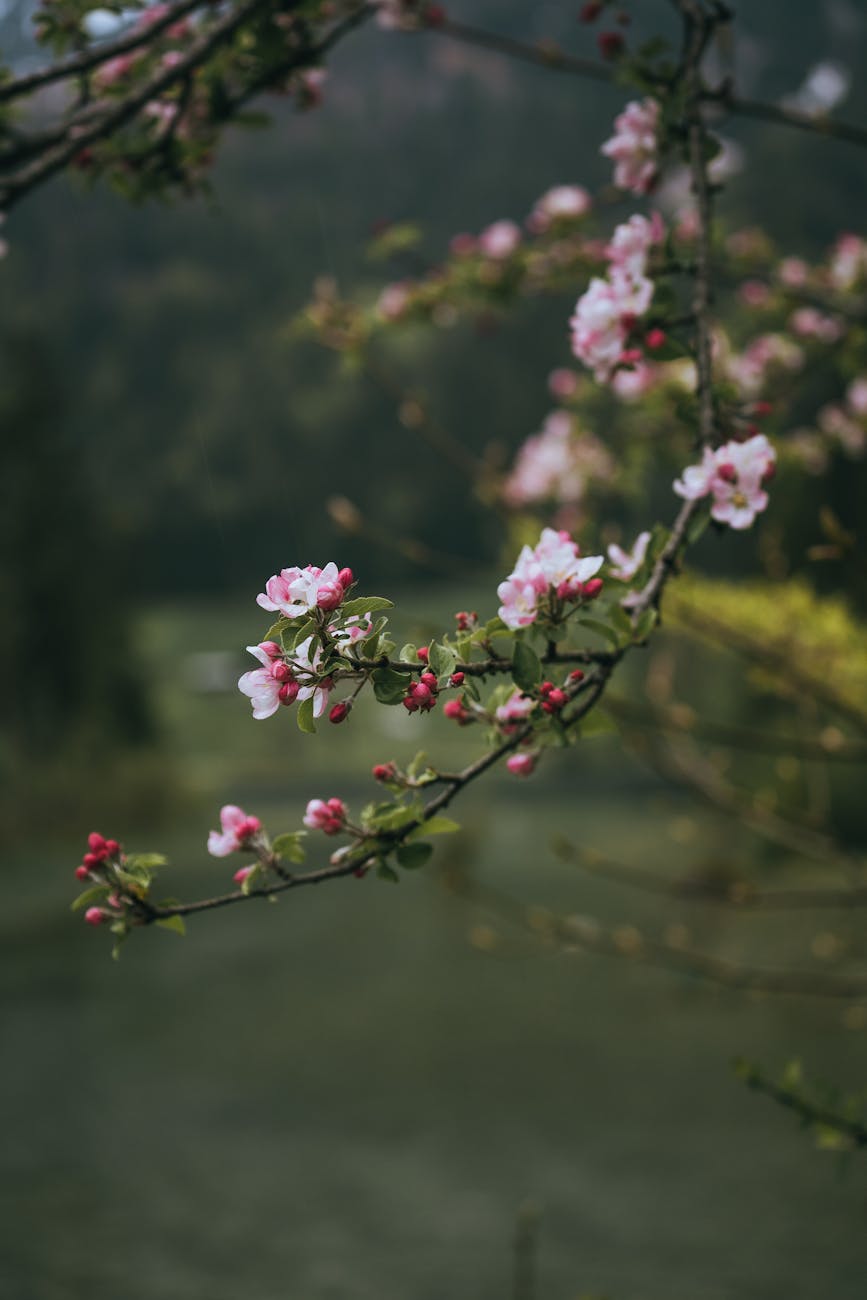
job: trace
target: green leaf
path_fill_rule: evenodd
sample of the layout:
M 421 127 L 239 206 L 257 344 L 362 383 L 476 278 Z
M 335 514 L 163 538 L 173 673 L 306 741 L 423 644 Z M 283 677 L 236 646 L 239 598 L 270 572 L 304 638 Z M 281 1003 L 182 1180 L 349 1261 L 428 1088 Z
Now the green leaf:
M 282 860 L 294 863 L 300 863 L 304 861 L 305 853 L 302 842 L 307 832 L 302 831 L 281 834 L 273 841 L 272 850 Z
M 186 927 L 182 917 L 176 915 L 165 918 L 161 918 L 155 922 L 157 926 L 173 932 L 183 937 L 186 933 Z
M 254 889 L 258 889 L 264 884 L 265 872 L 261 863 L 257 863 L 249 874 L 244 879 L 241 885 L 241 892 L 245 895 L 250 894 Z
M 446 816 L 436 815 L 426 821 L 409 835 L 414 839 L 419 835 L 430 835 L 452 833 L 461 829 L 459 824 Z
M 104 899 L 110 891 L 109 885 L 97 885 L 88 889 L 78 896 L 71 904 L 71 910 L 76 911 L 98 902 Z
M 299 622 L 290 621 L 288 625 L 288 634 L 284 636 L 284 645 L 290 651 L 314 632 L 316 624 L 313 619 L 304 618 Z M 315 647 L 311 646 L 311 653 Z
M 433 852 L 433 845 L 423 842 L 401 844 L 396 851 L 396 858 L 400 865 L 406 869 L 414 869 L 422 867 L 429 859 Z
M 397 872 L 385 863 L 381 862 L 378 866 L 376 872 L 378 878 L 394 883 L 399 883 L 399 876 Z
M 517 687 L 526 692 L 530 692 L 542 680 L 542 667 L 540 659 L 525 640 L 518 640 L 515 645 L 512 662 L 512 675 Z
M 375 698 L 381 703 L 388 705 L 398 705 L 406 695 L 409 682 L 408 675 L 386 667 L 375 669 L 371 676 Z
M 417 651 L 417 647 L 411 643 L 407 643 L 401 649 L 399 653 L 399 661 L 414 664 L 419 662 Z
M 270 640 L 279 641 L 283 632 L 290 626 L 291 620 L 282 615 L 265 633 L 263 638 L 264 642 Z
M 137 869 L 142 871 L 149 872 L 168 864 L 168 860 L 166 856 L 158 853 L 144 853 L 128 855 L 126 861 L 126 867 L 133 870 Z
M 705 502 L 699 508 L 698 512 L 691 518 L 685 534 L 687 543 L 692 544 L 696 542 L 702 535 L 705 531 L 710 521 L 710 505 Z
M 420 811 L 419 805 L 390 805 L 386 806 L 387 810 L 382 812 L 377 811 L 365 822 L 365 828 L 375 832 L 390 832 L 399 830 L 417 819 Z
M 393 608 L 393 602 L 384 597 L 359 597 L 344 602 L 339 608 L 339 614 L 341 618 L 356 615 L 362 615 L 385 609 Z
M 314 701 L 312 696 L 299 704 L 297 708 L 296 719 L 299 730 L 306 734 L 315 734 L 316 730 L 313 715 L 313 709 Z
M 589 630 L 594 632 L 602 637 L 615 647 L 619 645 L 619 637 L 612 627 L 596 619 L 590 618 L 579 618 L 577 621 L 579 625 L 585 627 Z
M 658 611 L 654 606 L 644 611 L 639 618 L 633 630 L 633 639 L 637 642 L 641 642 L 645 641 L 652 631 L 658 620 Z
M 430 645 L 428 663 L 431 671 L 439 678 L 449 676 L 454 669 L 456 661 L 456 653 L 450 648 L 435 642 Z

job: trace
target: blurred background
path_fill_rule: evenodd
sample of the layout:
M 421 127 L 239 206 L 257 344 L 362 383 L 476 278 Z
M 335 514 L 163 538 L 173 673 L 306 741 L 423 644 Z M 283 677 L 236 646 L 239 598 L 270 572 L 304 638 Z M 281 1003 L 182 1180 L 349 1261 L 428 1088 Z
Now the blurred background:
M 218 893 L 231 872 L 204 852 L 222 802 L 238 802 L 277 830 L 297 824 L 308 797 L 338 794 L 356 807 L 374 794 L 369 765 L 426 748 L 449 762 L 467 760 L 474 737 L 391 710 L 358 708 L 349 725 L 307 740 L 282 716 L 257 725 L 233 685 L 266 625 L 253 597 L 281 565 L 335 560 L 397 603 L 393 623 L 408 641 L 448 627 L 458 607 L 495 613 L 494 587 L 513 556 L 502 528 L 458 472 L 399 419 L 394 403 L 289 331 L 317 276 L 333 277 L 343 293 L 372 294 L 388 276 L 364 257 L 377 222 L 421 219 L 432 261 L 455 232 L 522 215 L 554 183 L 603 184 L 610 169 L 598 153 L 624 91 L 546 74 L 434 36 L 394 37 L 370 27 L 337 50 L 319 110 L 301 116 L 275 99 L 270 128 L 229 135 L 207 201 L 143 209 L 63 180 L 12 214 L 0 297 L 1 663 L 8 684 L 0 725 L 4 1057 L 0 1293 L 16 1300 L 233 1300 L 500 1297 L 512 1294 L 514 1225 L 536 1223 L 537 1297 L 611 1296 L 613 1300 L 791 1300 L 863 1296 L 865 1168 L 816 1151 L 788 1117 L 738 1086 L 729 1063 L 740 1052 L 778 1068 L 795 1056 L 848 1091 L 865 1082 L 867 1006 L 738 995 L 644 966 L 565 952 L 459 898 L 448 882 L 469 871 L 530 903 L 590 914 L 613 926 L 681 927 L 700 946 L 757 964 L 817 967 L 865 955 L 856 917 L 731 915 L 714 905 L 646 899 L 561 861 L 548 847 L 553 834 L 676 875 L 732 857 L 771 877 L 778 859 L 712 807 L 702 807 L 610 735 L 555 761 L 535 788 L 496 778 L 463 802 L 464 831 L 397 889 L 371 879 L 199 919 L 185 942 L 156 931 L 131 942 L 115 966 L 104 942 L 69 915 L 73 871 L 89 829 L 171 856 L 167 893 Z M 440 422 L 471 451 L 507 460 L 547 412 L 546 375 L 569 360 L 564 323 L 571 301 L 530 302 L 513 319 L 410 337 L 396 354 L 402 382 L 425 387 Z M 865 209 L 864 157 L 846 145 L 735 120 L 724 131 L 743 150 L 744 168 L 723 199 L 732 224 L 764 223 L 784 251 L 815 257 Z M 741 93 L 771 100 L 797 93 L 819 60 L 851 74 L 840 115 L 863 122 L 867 6 L 769 0 L 744 12 L 734 56 Z M 573 4 L 462 0 L 453 16 L 532 40 L 547 37 L 578 53 L 594 53 Z M 671 633 L 666 653 L 687 663 L 693 699 L 712 693 L 724 717 L 751 716 L 743 677 L 708 647 L 698 655 Z M 858 769 L 839 774 L 834 826 L 848 845 L 864 844 Z M 763 572 L 754 548 L 727 537 L 702 545 L 706 565 L 733 577 Z M 0 5 L 0 40 L 7 56 L 27 56 L 27 13 Z M 347 539 L 325 507 L 334 495 L 349 495 L 375 528 Z M 376 530 L 413 538 L 443 558 L 423 567 L 371 536 Z M 852 510 L 865 483 L 849 466 L 830 476 L 832 504 Z M 788 513 L 788 550 L 797 572 L 816 520 Z M 623 694 L 640 694 L 648 665 L 630 667 Z

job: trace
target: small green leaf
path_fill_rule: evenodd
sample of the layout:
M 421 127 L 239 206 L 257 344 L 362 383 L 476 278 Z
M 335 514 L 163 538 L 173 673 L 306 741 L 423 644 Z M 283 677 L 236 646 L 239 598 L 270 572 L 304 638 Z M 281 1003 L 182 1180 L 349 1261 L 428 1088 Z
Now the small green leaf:
M 275 838 L 272 845 L 273 852 L 282 860 L 294 863 L 304 862 L 305 854 L 302 841 L 306 833 L 301 831 L 291 833 L 284 833 Z
M 652 631 L 658 620 L 658 611 L 654 606 L 644 611 L 640 616 L 633 630 L 633 639 L 637 642 L 641 642 L 645 641 Z
M 417 647 L 411 643 L 407 643 L 401 649 L 399 653 L 399 661 L 414 664 L 419 662 L 417 651 Z
M 369 614 L 379 610 L 393 608 L 393 602 L 384 597 L 359 597 L 344 602 L 339 608 L 339 613 L 341 618 L 357 615 Z
M 154 923 L 159 927 L 171 931 L 183 937 L 186 933 L 186 927 L 182 917 L 176 915 L 171 917 L 161 918 Z
M 429 835 L 452 833 L 461 829 L 459 824 L 446 816 L 436 815 L 426 821 L 415 831 L 409 834 L 414 838 L 420 834 Z
M 265 641 L 271 640 L 276 641 L 280 640 L 282 633 L 290 626 L 291 620 L 282 615 L 265 633 L 263 639 Z
M 313 707 L 314 701 L 312 696 L 298 704 L 296 716 L 297 723 L 299 730 L 306 734 L 315 734 L 316 730 L 313 715 Z
M 158 853 L 144 853 L 128 855 L 125 864 L 128 869 L 149 872 L 163 866 L 167 865 L 168 860 L 166 856 Z
M 286 648 L 290 651 L 312 634 L 316 626 L 314 620 L 304 617 L 300 622 L 289 622 L 287 631 L 284 636 L 283 641 Z M 311 655 L 315 647 L 311 646 Z
M 78 895 L 71 905 L 71 910 L 76 911 L 103 900 L 110 891 L 108 885 L 98 885 L 90 888 Z
M 619 643 L 619 637 L 612 627 L 596 619 L 590 618 L 579 618 L 577 621 L 579 625 L 601 636 L 611 644 L 616 647 Z
M 433 845 L 423 842 L 401 844 L 396 851 L 396 859 L 404 869 L 414 869 L 422 867 L 431 857 L 433 850 Z
M 389 668 L 385 667 L 374 670 L 371 676 L 373 684 L 375 698 L 381 703 L 388 705 L 398 705 L 406 695 L 409 682 L 408 675 Z
M 518 640 L 515 645 L 512 662 L 512 676 L 517 686 L 523 691 L 530 692 L 542 680 L 542 667 L 540 659 L 525 640 Z
M 377 868 L 376 873 L 379 878 L 394 883 L 399 883 L 399 876 L 397 872 L 385 863 L 381 862 Z
M 449 676 L 454 669 L 456 661 L 456 653 L 450 648 L 435 642 L 430 645 L 428 663 L 431 671 L 439 678 Z
M 693 545 L 702 535 L 705 531 L 710 521 L 710 505 L 705 502 L 699 508 L 698 512 L 691 518 L 686 531 L 686 542 Z

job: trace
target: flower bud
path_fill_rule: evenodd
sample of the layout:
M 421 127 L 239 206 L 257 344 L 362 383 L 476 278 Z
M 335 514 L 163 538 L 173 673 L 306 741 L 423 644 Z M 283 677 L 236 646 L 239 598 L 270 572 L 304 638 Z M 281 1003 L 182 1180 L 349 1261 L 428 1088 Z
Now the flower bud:
M 265 654 L 269 658 L 273 660 L 279 659 L 283 653 L 281 648 L 275 641 L 267 641 L 260 644 L 260 648 Z
M 659 328 L 650 329 L 645 337 L 645 344 L 648 349 L 655 351 L 663 347 L 667 340 L 667 336 L 664 330 Z
M 84 914 L 84 921 L 88 924 L 94 926 L 102 925 L 107 918 L 106 913 L 99 907 L 89 907 Z
M 453 686 L 458 687 L 462 685 L 465 679 L 465 675 L 461 670 L 452 674 L 450 678 L 450 684 Z
M 333 706 L 329 713 L 329 721 L 333 724 L 338 724 L 343 722 L 349 714 L 352 706 L 352 702 L 348 700 L 337 703 Z
M 88 845 L 92 852 L 99 853 L 105 849 L 106 842 L 103 836 L 97 832 L 93 832 L 88 835 Z
M 345 567 L 338 572 L 338 581 L 345 592 L 349 588 L 354 584 L 355 580 L 353 572 L 351 568 Z
M 345 593 L 344 588 L 338 580 L 322 583 L 317 590 L 317 606 L 324 611 L 336 610 L 343 601 Z
M 603 589 L 604 584 L 602 578 L 594 577 L 583 584 L 581 596 L 583 600 L 587 601 L 595 599 Z
M 81 882 L 88 880 L 90 876 L 90 871 L 88 867 L 82 863 L 75 870 L 75 878 Z
M 725 462 L 717 466 L 716 472 L 718 477 L 727 482 L 735 482 L 737 479 L 737 471 L 734 465 L 730 462 Z
M 294 679 L 293 671 L 290 665 L 283 661 L 274 663 L 271 672 L 273 678 L 281 683 L 291 681 Z
M 384 764 L 376 764 L 372 770 L 372 774 L 377 781 L 385 781 L 393 778 L 396 774 L 396 768 L 394 763 L 389 762 Z
M 108 857 L 114 857 L 118 855 L 120 851 L 120 844 L 116 840 L 110 839 L 106 841 L 105 847 Z
M 512 774 L 523 777 L 529 776 L 533 771 L 536 765 L 536 755 L 525 753 L 518 753 L 510 756 L 507 760 L 506 767 Z
M 428 687 L 433 693 L 437 688 L 437 676 L 430 671 L 420 674 L 420 683 Z
M 286 705 L 291 705 L 298 695 L 300 688 L 297 681 L 291 680 L 281 685 L 278 691 L 278 698 L 281 704 Z
M 252 873 L 255 869 L 255 864 L 241 867 L 233 874 L 232 880 L 240 887 Z
M 427 646 L 422 646 L 417 649 L 417 656 L 420 661 L 427 663 L 429 656 L 429 650 Z
M 105 854 L 86 853 L 83 858 L 82 865 L 89 870 L 93 870 L 99 867 L 104 859 Z
M 624 38 L 620 32 L 601 32 L 597 38 L 598 49 L 602 58 L 611 61 L 620 57 L 624 49 Z
M 584 671 L 580 669 L 575 669 L 569 673 L 569 680 L 577 683 L 584 679 L 585 675 Z
M 619 359 L 620 362 L 626 365 L 631 365 L 636 364 L 642 360 L 642 352 L 640 348 L 634 348 L 626 349 L 621 352 Z

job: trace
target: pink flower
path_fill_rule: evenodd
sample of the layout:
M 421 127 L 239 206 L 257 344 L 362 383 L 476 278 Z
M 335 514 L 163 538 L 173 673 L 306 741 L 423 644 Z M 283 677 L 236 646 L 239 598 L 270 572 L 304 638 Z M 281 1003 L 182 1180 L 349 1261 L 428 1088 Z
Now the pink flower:
M 841 323 L 813 307 L 805 306 L 794 311 L 789 320 L 789 325 L 793 332 L 802 337 L 813 337 L 822 342 L 832 343 L 838 340 L 842 332 Z
M 658 165 L 656 132 L 659 116 L 659 105 L 655 100 L 648 98 L 641 102 L 631 101 L 615 120 L 615 134 L 601 146 L 601 153 L 615 162 L 614 182 L 618 187 L 640 195 L 648 193 L 656 180 Z
M 322 608 L 333 609 L 335 605 L 328 603 L 340 584 L 340 571 L 335 563 L 329 562 L 324 569 L 313 566 L 284 568 L 278 575 L 273 575 L 266 584 L 265 592 L 258 595 L 256 599 L 261 608 L 271 612 L 278 612 L 289 618 L 294 618 L 305 614 L 320 605 L 320 596 L 326 601 Z
M 588 289 L 577 302 L 574 314 L 570 321 L 572 350 L 575 356 L 592 370 L 597 381 L 605 383 L 620 360 L 627 338 L 637 319 L 647 311 L 653 295 L 652 281 L 641 277 L 635 280 L 615 272 L 610 279 L 593 278 Z
M 261 829 L 261 823 L 259 819 L 244 812 L 240 807 L 233 805 L 225 805 L 220 812 L 221 831 L 210 831 L 207 844 L 208 852 L 217 857 L 223 857 L 240 850 L 252 847 L 252 842 Z
M 508 627 L 516 629 L 528 626 L 536 620 L 541 597 L 567 589 L 577 597 L 581 585 L 593 577 L 603 564 L 603 556 L 579 557 L 579 549 L 568 533 L 545 528 L 535 548 L 523 546 L 513 571 L 498 587 L 497 593 L 501 603 L 498 615 Z
M 396 282 L 385 287 L 380 294 L 377 302 L 376 309 L 385 320 L 392 321 L 400 319 L 406 312 L 410 304 L 410 294 L 408 284 L 401 282 Z
M 519 227 L 513 222 L 509 220 L 500 220 L 487 227 L 480 235 L 478 241 L 479 249 L 485 256 L 498 260 L 503 260 L 511 256 L 518 247 L 521 241 L 521 232 Z
M 98 926 L 104 923 L 108 918 L 108 914 L 99 907 L 89 907 L 84 914 L 84 920 L 88 925 Z
M 338 798 L 334 797 L 326 801 L 319 799 L 313 799 L 308 802 L 303 820 L 304 825 L 311 829 L 318 829 L 329 835 L 337 834 L 344 827 L 348 812 L 346 805 Z
M 648 257 L 651 247 L 663 241 L 665 234 L 663 222 L 659 213 L 654 213 L 650 219 L 638 214 L 633 215 L 629 220 L 617 226 L 610 242 L 606 248 L 605 254 L 614 268 L 618 268 L 631 280 L 638 280 L 645 276 Z
M 783 285 L 788 288 L 799 288 L 804 286 L 807 282 L 809 271 L 808 265 L 802 258 L 789 257 L 781 260 L 777 269 L 778 278 Z
M 867 242 L 854 234 L 848 233 L 840 236 L 832 251 L 828 274 L 832 285 L 836 290 L 845 291 L 852 289 L 867 271 Z
M 612 566 L 610 571 L 613 577 L 622 581 L 630 581 L 643 565 L 651 535 L 649 531 L 643 531 L 638 535 L 630 552 L 624 551 L 619 545 L 611 544 L 608 548 L 608 557 Z
M 125 54 L 109 60 L 102 65 L 94 75 L 94 80 L 99 89 L 104 89 L 114 84 L 118 81 L 126 77 L 134 65 L 135 61 L 135 54 Z
M 752 308 L 760 308 L 766 305 L 770 298 L 770 290 L 768 285 L 761 280 L 751 279 L 742 282 L 738 290 L 738 296 L 745 305 Z
M 579 382 L 579 376 L 575 371 L 565 368 L 558 368 L 551 372 L 548 378 L 548 387 L 551 394 L 558 400 L 566 400 L 576 392 Z
M 849 408 L 856 414 L 862 416 L 867 415 L 867 376 L 859 376 L 850 383 L 846 393 L 846 398 Z
M 239 868 L 233 875 L 233 880 L 237 885 L 242 886 L 247 879 L 256 869 L 256 863 Z
M 577 220 L 587 214 L 591 206 L 591 197 L 583 187 L 563 185 L 550 189 L 538 199 L 527 221 L 528 228 L 535 233 L 544 233 L 556 222 Z
M 661 372 L 658 367 L 641 360 L 629 368 L 618 368 L 611 378 L 610 385 L 612 391 L 623 401 L 630 402 L 638 400 L 655 387 L 659 380 Z
M 711 518 L 740 531 L 751 526 L 756 515 L 766 508 L 769 499 L 763 485 L 773 474 L 777 455 L 765 435 L 759 434 L 743 442 L 729 442 L 715 451 L 705 448 L 701 465 L 689 466 L 674 486 L 675 493 L 687 499 L 694 500 L 709 495 L 713 497 Z
M 513 470 L 503 485 L 503 496 L 508 505 L 517 506 L 539 501 L 577 502 L 583 498 L 589 479 L 608 480 L 614 473 L 614 462 L 604 446 L 591 434 L 580 433 L 575 429 L 572 416 L 567 411 L 557 410 L 547 416 L 541 432 L 527 439 L 518 452 Z
M 312 696 L 314 700 L 313 715 L 318 718 L 325 712 L 332 683 L 330 678 L 319 679 L 318 670 L 322 655 L 321 644 L 310 659 L 311 636 L 302 641 L 290 654 L 285 655 L 275 643 L 269 642 L 247 647 L 248 652 L 258 659 L 263 667 L 245 672 L 238 681 L 238 688 L 251 699 L 254 719 L 263 720 L 273 715 L 282 704 L 290 704 L 296 700 L 300 703 Z
M 517 689 L 506 702 L 495 710 L 495 718 L 503 725 L 502 729 L 508 734 L 514 731 L 519 723 L 525 720 L 534 709 L 534 700 Z
M 537 761 L 538 755 L 529 753 L 517 753 L 512 755 L 507 759 L 506 766 L 509 771 L 514 775 L 525 777 L 529 776 L 534 771 Z

